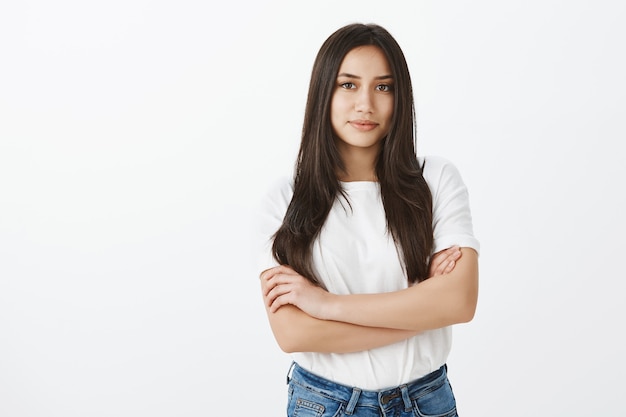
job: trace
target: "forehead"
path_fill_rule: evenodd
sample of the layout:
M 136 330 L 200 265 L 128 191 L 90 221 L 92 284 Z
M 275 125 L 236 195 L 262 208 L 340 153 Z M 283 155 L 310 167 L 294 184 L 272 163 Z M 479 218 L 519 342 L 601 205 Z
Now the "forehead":
M 376 76 L 391 74 L 389 63 L 384 53 L 379 47 L 371 45 L 357 47 L 349 51 L 345 56 L 339 68 L 339 73 L 347 73 L 357 75 L 364 75 L 373 74 Z

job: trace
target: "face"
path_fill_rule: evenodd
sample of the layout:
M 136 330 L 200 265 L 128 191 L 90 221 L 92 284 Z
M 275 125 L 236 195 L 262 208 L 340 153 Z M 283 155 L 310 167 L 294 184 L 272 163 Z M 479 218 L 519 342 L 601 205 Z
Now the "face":
M 338 146 L 341 153 L 345 156 L 347 152 L 359 150 L 368 150 L 377 153 L 380 147 L 381 139 L 389 132 L 394 104 L 394 81 L 391 75 L 390 67 L 384 54 L 381 49 L 375 46 L 362 46 L 352 50 L 344 57 L 338 72 L 335 89 L 331 101 L 331 122 L 334 132 L 339 139 Z

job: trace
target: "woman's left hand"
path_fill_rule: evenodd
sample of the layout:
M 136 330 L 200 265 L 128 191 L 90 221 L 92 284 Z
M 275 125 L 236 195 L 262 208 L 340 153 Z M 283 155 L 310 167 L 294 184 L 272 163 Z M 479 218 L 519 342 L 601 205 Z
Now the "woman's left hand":
M 290 267 L 285 265 L 281 265 L 264 271 L 261 275 L 262 292 L 264 301 L 270 312 L 274 313 L 281 307 L 288 304 L 294 305 L 309 315 L 321 319 L 325 319 L 325 313 L 333 296 L 332 294 L 320 287 L 314 284 L 306 278 L 299 274 Z
M 460 250 L 459 246 L 453 246 L 449 248 L 438 252 L 431 257 L 429 269 L 429 278 L 434 276 L 441 275 L 449 273 L 454 269 L 456 265 L 456 261 L 460 259 L 462 254 Z

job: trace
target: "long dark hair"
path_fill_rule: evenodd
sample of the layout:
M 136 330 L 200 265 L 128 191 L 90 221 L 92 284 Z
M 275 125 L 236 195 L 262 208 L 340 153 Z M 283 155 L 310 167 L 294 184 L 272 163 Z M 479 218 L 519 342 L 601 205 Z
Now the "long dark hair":
M 330 120 L 330 105 L 340 65 L 348 52 L 359 46 L 371 45 L 379 47 L 384 53 L 391 69 L 394 82 L 394 109 L 389 133 L 383 140 L 375 167 L 387 220 L 387 227 L 403 256 L 408 281 L 412 283 L 428 279 L 428 264 L 433 244 L 432 215 L 432 196 L 423 176 L 415 151 L 415 114 L 411 81 L 407 64 L 400 46 L 387 30 L 376 24 L 350 24 L 334 32 L 321 46 L 313 66 L 306 106 L 300 147 L 294 171 L 294 192 L 281 226 L 274 235 L 273 255 L 279 263 L 288 265 L 313 282 L 323 286 L 313 269 L 311 248 L 313 242 L 318 235 L 336 198 L 345 194 L 336 173 L 344 171 L 344 165 L 336 145 L 336 139 Z

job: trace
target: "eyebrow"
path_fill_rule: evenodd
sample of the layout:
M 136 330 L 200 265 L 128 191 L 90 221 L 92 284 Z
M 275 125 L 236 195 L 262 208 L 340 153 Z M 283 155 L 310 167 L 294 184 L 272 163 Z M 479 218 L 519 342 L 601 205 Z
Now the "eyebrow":
M 341 73 L 337 75 L 338 79 L 340 77 L 344 77 L 357 79 L 361 79 L 361 77 L 353 74 L 347 73 Z M 375 77 L 376 80 L 382 80 L 391 79 L 393 78 L 392 75 L 383 75 Z

